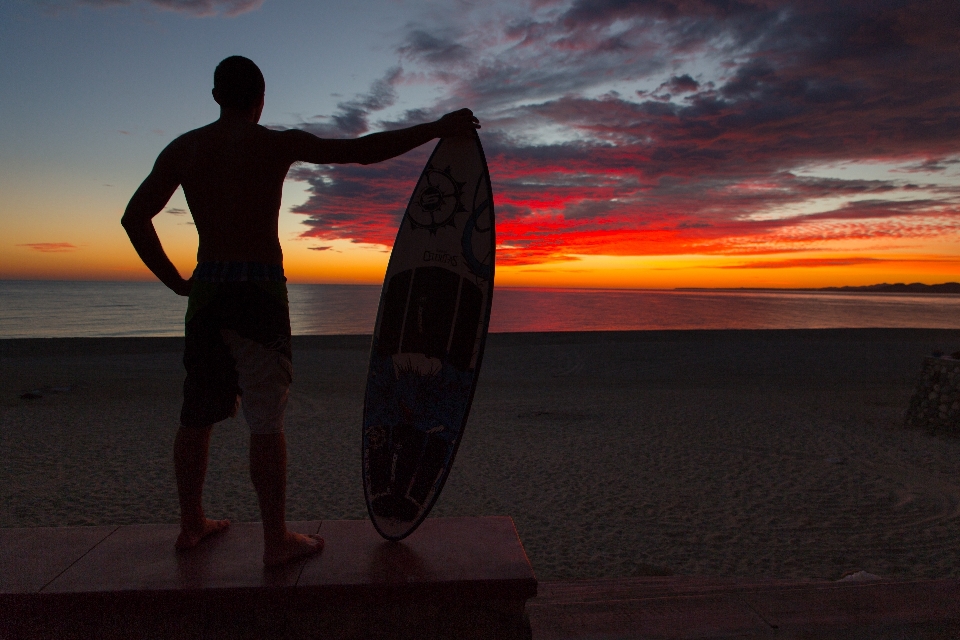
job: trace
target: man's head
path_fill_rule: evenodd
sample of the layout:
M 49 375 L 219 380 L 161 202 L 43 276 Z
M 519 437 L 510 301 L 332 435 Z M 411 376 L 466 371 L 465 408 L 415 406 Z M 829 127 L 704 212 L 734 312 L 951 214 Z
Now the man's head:
M 265 89 L 265 83 L 262 73 L 255 63 L 249 59 L 241 56 L 230 56 L 219 63 L 214 74 L 214 80 L 213 97 L 222 108 L 243 112 L 251 111 L 262 105 Z

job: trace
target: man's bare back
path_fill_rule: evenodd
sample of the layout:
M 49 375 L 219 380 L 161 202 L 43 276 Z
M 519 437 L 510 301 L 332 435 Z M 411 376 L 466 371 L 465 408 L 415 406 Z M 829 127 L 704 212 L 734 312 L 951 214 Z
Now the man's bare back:
M 244 120 L 227 118 L 190 132 L 177 139 L 168 149 L 172 159 L 172 170 L 177 172 L 200 238 L 197 261 L 231 261 L 282 264 L 282 254 L 277 229 L 283 182 L 290 166 L 295 159 L 289 144 L 283 144 L 290 137 Z
M 262 112 L 262 102 L 254 108 L 241 113 L 223 108 L 220 120 L 176 138 L 159 156 L 153 170 L 131 199 L 122 221 L 134 246 L 147 266 L 170 288 L 181 295 L 189 295 L 189 285 L 179 275 L 164 254 L 151 221 L 163 208 L 178 186 L 182 186 L 199 234 L 198 262 L 227 261 L 282 264 L 282 252 L 278 236 L 278 221 L 283 183 L 290 166 L 298 161 L 320 164 L 352 163 L 371 164 L 400 155 L 434 138 L 470 134 L 479 126 L 471 111 L 465 109 L 450 113 L 437 121 L 395 131 L 377 133 L 355 139 L 322 139 L 300 130 L 274 131 L 256 124 Z

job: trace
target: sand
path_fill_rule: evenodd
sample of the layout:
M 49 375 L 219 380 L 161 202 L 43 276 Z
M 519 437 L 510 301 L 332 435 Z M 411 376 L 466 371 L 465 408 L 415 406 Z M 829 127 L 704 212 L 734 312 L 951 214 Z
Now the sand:
M 928 330 L 815 330 L 811 331 L 681 331 L 492 335 L 468 427 L 455 465 L 433 515 L 512 515 L 538 577 L 543 580 L 656 574 L 835 579 L 857 569 L 885 577 L 960 577 L 960 441 L 900 428 L 923 356 L 935 348 L 960 349 L 959 332 Z M 182 374 L 178 339 L 0 340 L 0 527 L 177 522 L 177 508 L 170 453 L 178 419 Z M 290 449 L 288 515 L 291 520 L 366 518 L 359 472 L 359 430 L 369 337 L 295 337 L 296 376 L 286 425 Z M 255 497 L 247 476 L 247 430 L 241 418 L 224 422 L 215 430 L 205 500 L 209 516 L 243 521 L 258 520 Z M 19 395 L 37 389 L 43 397 L 25 401 Z

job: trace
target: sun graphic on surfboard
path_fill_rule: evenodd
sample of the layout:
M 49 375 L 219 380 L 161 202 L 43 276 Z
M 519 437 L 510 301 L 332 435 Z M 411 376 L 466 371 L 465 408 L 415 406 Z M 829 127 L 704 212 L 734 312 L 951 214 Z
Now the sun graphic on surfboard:
M 466 211 L 461 199 L 466 182 L 457 181 L 453 176 L 449 165 L 442 171 L 429 164 L 423 173 L 421 187 L 414 196 L 413 201 L 414 206 L 410 207 L 408 213 L 412 229 L 427 229 L 432 235 L 443 226 L 455 226 L 455 214 Z

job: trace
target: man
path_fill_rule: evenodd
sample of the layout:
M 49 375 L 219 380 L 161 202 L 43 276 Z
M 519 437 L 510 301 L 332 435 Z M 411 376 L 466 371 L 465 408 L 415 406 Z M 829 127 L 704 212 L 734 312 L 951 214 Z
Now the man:
M 258 125 L 264 102 L 265 83 L 259 69 L 251 60 L 236 55 L 223 60 L 215 70 L 213 96 L 222 109 L 218 121 L 180 136 L 161 152 L 152 171 L 129 201 L 121 222 L 142 261 L 170 290 L 189 298 L 186 323 L 184 399 L 174 455 L 182 528 L 175 547 L 180 550 L 193 548 L 204 538 L 227 528 L 229 521 L 206 519 L 201 501 L 212 425 L 235 414 L 239 398 L 250 430 L 250 475 L 259 499 L 264 534 L 264 565 L 275 566 L 322 550 L 323 538 L 288 532 L 285 521 L 286 454 L 283 417 L 292 375 L 289 317 L 278 225 L 282 186 L 289 168 L 294 162 L 371 164 L 393 158 L 438 137 L 473 135 L 480 123 L 467 108 L 446 115 L 438 121 L 349 140 L 322 139 L 300 130 L 274 131 Z M 185 280 L 166 256 L 152 222 L 178 187 L 182 186 L 199 234 L 198 264 L 191 278 Z

